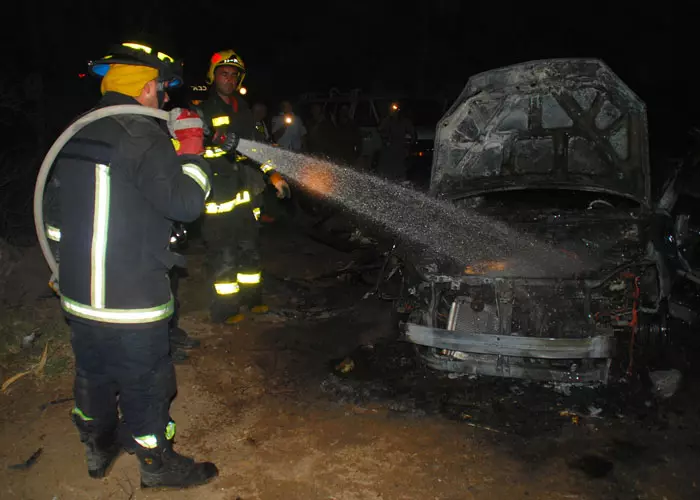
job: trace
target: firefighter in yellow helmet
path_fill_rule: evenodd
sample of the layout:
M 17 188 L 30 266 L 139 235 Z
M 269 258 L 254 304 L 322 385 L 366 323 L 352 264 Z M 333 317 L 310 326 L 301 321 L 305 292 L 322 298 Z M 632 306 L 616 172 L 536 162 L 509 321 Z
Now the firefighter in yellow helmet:
M 211 197 L 206 206 L 202 233 L 208 249 L 208 261 L 212 286 L 211 318 L 213 322 L 235 323 L 243 318 L 242 306 L 254 313 L 265 313 L 268 307 L 263 303 L 258 220 L 260 216 L 258 201 L 268 182 L 275 187 L 279 198 L 290 197 L 290 187 L 270 163 L 258 163 L 235 152 L 238 138 L 254 139 L 255 122 L 249 106 L 240 93 L 246 73 L 246 67 L 241 57 L 232 50 L 222 50 L 211 57 L 207 80 L 210 87 L 209 97 L 195 108 L 205 124 L 205 156 L 209 161 L 213 172 Z

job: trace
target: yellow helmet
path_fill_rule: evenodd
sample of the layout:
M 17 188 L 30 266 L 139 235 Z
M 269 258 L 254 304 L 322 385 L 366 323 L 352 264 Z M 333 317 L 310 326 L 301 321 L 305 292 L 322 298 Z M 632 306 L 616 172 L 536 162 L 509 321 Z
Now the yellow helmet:
M 243 60 L 237 55 L 235 51 L 230 49 L 217 52 L 211 57 L 209 70 L 207 76 L 207 83 L 211 85 L 214 81 L 214 73 L 217 68 L 223 66 L 232 66 L 238 68 L 241 72 L 240 77 L 238 80 L 236 90 L 240 89 L 246 74 L 246 69 Z

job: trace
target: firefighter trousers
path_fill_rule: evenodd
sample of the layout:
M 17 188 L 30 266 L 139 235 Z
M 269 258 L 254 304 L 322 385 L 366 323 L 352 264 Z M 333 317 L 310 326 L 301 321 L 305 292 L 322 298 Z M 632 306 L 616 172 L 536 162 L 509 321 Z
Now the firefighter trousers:
M 261 277 L 261 263 L 259 247 L 259 227 L 252 203 L 245 203 L 226 213 L 206 214 L 202 227 L 202 234 L 206 244 L 209 281 L 212 285 L 212 319 L 218 322 L 238 314 L 241 306 L 255 307 L 262 304 Z
M 73 413 L 100 431 L 107 432 L 116 428 L 118 421 L 117 405 L 129 432 L 137 442 L 156 440 L 161 443 L 163 438 L 171 438 L 167 434 L 170 426 L 174 427 L 169 414 L 170 403 L 176 392 L 175 370 L 169 353 L 168 328 L 166 323 L 156 326 L 133 328 L 123 328 L 114 326 L 98 326 L 75 321 L 70 321 L 72 336 L 71 341 L 75 357 L 76 373 L 74 386 L 75 406 Z

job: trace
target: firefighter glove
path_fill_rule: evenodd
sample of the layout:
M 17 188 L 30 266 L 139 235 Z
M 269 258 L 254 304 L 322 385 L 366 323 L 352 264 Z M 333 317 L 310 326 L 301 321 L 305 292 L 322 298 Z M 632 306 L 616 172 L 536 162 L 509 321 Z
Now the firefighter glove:
M 287 198 L 291 198 L 291 191 L 289 185 L 279 173 L 275 172 L 270 176 L 270 181 L 273 185 L 277 191 L 277 197 L 281 199 Z
M 179 108 L 174 108 L 170 113 L 168 121 L 168 129 L 172 137 L 178 141 L 179 145 L 177 150 L 178 155 L 189 154 L 198 155 L 204 153 L 203 138 L 203 123 L 198 114 L 191 110 Z
M 239 139 L 238 135 L 233 132 L 229 131 L 225 131 L 217 130 L 212 140 L 216 145 L 224 151 L 228 153 L 235 152 L 236 149 L 239 143 Z

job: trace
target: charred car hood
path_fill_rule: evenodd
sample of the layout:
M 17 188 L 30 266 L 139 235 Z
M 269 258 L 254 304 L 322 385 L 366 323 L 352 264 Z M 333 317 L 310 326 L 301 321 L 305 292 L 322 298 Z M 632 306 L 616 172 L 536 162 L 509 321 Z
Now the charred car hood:
M 482 73 L 471 77 L 464 90 L 437 126 L 430 192 L 435 196 L 453 199 L 488 192 L 529 188 L 561 188 L 603 192 L 624 196 L 644 205 L 649 205 L 650 189 L 646 105 L 601 61 L 593 59 L 553 59 L 529 62 Z

